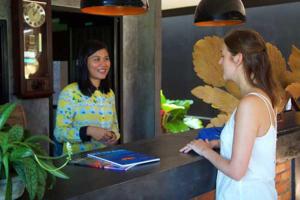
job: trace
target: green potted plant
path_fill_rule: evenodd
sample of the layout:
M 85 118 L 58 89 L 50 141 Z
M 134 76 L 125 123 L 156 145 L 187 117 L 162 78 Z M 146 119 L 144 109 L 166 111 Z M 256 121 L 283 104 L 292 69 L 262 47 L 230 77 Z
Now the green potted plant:
M 164 132 L 173 133 L 179 133 L 187 131 L 191 129 L 199 129 L 203 127 L 202 125 L 202 121 L 195 117 L 191 116 L 187 116 L 187 113 L 194 101 L 190 100 L 170 100 L 165 97 L 162 91 L 160 91 L 161 103 L 161 118 L 162 116 L 161 124 Z
M 47 136 L 38 135 L 30 136 L 29 132 L 19 125 L 10 126 L 6 124 L 6 122 L 12 112 L 15 108 L 16 104 L 12 103 L 8 103 L 0 106 L 0 179 L 2 183 L 2 187 L 0 184 L 0 199 L 10 200 L 14 198 L 19 198 L 16 196 L 12 196 L 19 192 L 14 191 L 20 187 L 21 192 L 22 190 L 22 185 L 25 185 L 26 190 L 30 199 L 42 199 L 47 186 L 46 184 L 47 178 L 51 179 L 49 189 L 53 186 L 56 177 L 67 179 L 68 177 L 61 170 L 71 158 L 72 150 L 69 148 L 68 154 L 60 157 L 49 157 L 47 153 L 43 149 L 40 142 L 44 141 L 53 143 Z M 59 159 L 63 157 L 67 155 L 66 162 L 59 167 L 55 167 L 52 163 L 53 159 Z M 14 186 L 12 182 L 16 182 L 18 186 Z

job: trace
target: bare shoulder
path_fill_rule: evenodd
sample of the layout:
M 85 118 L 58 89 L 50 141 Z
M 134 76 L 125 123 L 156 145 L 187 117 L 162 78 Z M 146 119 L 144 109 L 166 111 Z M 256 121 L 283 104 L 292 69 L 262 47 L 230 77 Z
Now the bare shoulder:
M 244 97 L 243 97 L 240 102 L 238 106 L 238 110 L 241 111 L 245 110 L 250 111 L 260 111 L 261 109 L 264 105 L 261 99 L 258 97 L 254 95 L 248 95 Z
M 247 96 L 246 96 L 241 99 L 236 112 L 235 119 L 236 124 L 235 125 L 235 132 L 239 135 L 243 135 L 243 136 L 247 135 L 252 137 L 256 137 L 263 117 L 265 117 L 264 111 L 263 104 L 259 98 L 259 97 L 253 95 L 249 95 Z
M 253 125 L 256 121 L 258 124 L 260 120 L 261 122 L 261 118 L 264 118 L 267 113 L 267 110 L 264 102 L 258 97 L 254 95 L 249 95 L 242 98 L 238 106 L 236 114 L 236 118 L 243 119 L 247 120 L 248 122 L 250 120 Z

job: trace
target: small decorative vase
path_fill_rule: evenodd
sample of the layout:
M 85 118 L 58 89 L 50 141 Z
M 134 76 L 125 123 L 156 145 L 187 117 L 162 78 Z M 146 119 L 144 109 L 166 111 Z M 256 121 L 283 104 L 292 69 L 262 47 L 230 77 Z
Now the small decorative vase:
M 24 194 L 25 185 L 21 178 L 19 176 L 16 176 L 12 177 L 12 199 L 16 199 L 22 196 L 23 192 Z M 5 198 L 6 180 L 7 179 L 0 179 L 0 200 L 4 200 Z

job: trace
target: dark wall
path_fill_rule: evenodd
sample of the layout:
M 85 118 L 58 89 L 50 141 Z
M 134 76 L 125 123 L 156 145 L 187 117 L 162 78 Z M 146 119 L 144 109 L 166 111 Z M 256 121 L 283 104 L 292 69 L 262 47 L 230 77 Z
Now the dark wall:
M 4 103 L 8 102 L 9 98 L 8 97 L 8 73 L 7 54 L 7 36 L 6 38 L 7 27 L 6 20 L 0 20 L 0 104 L 4 104 Z
M 103 41 L 107 46 L 110 53 L 110 58 L 112 62 L 112 66 L 114 66 L 114 50 L 114 18 L 110 17 L 106 17 L 72 12 L 58 12 L 54 11 L 56 12 L 52 12 L 53 24 L 53 60 L 69 61 L 69 78 L 70 82 L 74 82 L 76 74 L 76 60 L 78 56 L 79 50 L 84 43 L 88 40 L 96 40 Z M 110 75 L 114 73 L 112 67 Z
M 197 86 L 204 84 L 197 76 L 193 69 L 192 58 L 193 45 L 199 40 L 211 35 L 223 36 L 229 30 L 237 28 L 249 28 L 254 29 L 263 35 L 266 41 L 276 45 L 281 51 L 287 60 L 293 44 L 300 48 L 300 28 L 299 24 L 300 14 L 300 2 L 296 3 L 291 3 L 260 7 L 255 7 L 246 9 L 247 21 L 245 25 L 222 28 L 224 27 L 197 27 L 193 25 L 193 14 L 189 15 L 169 17 L 162 18 L 162 88 L 167 98 L 174 99 L 193 99 L 194 101 L 189 114 L 196 115 L 214 117 L 218 112 L 205 103 L 193 96 L 190 91 Z

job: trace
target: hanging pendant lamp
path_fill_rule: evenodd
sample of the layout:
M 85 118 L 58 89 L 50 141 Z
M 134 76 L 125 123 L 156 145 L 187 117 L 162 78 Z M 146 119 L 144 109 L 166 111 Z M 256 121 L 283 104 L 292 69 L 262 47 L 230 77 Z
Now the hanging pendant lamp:
M 149 8 L 148 1 L 149 0 L 81 0 L 81 10 L 83 13 L 99 15 L 114 16 L 135 15 L 143 14 L 143 13 L 147 12 L 148 8 Z
M 246 21 L 246 17 L 245 10 L 244 6 L 241 0 L 200 0 L 200 2 L 197 7 L 195 12 L 194 19 L 194 25 L 199 26 L 220 26 L 235 25 L 243 23 Z

